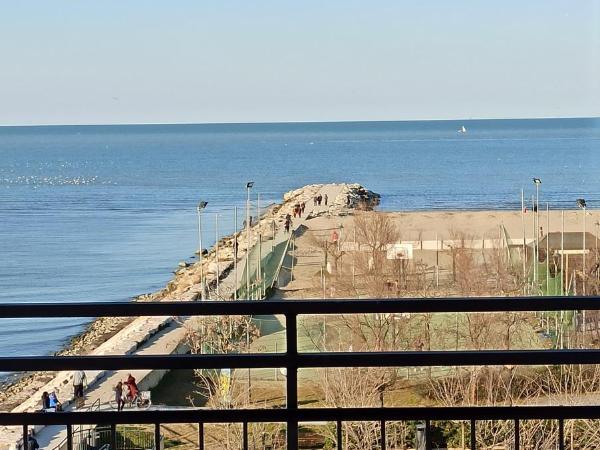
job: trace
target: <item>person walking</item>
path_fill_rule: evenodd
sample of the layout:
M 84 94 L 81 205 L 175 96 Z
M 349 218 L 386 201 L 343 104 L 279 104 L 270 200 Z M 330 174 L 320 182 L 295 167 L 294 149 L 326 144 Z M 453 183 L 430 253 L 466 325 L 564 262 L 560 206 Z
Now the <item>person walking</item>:
M 306 202 L 302 202 L 300 206 L 301 206 L 301 210 L 302 214 L 304 213 L 306 204 L 304 203 Z
M 288 214 L 287 214 L 285 219 L 285 223 L 284 228 L 285 226 L 285 232 L 288 233 L 290 232 L 290 229 L 292 220 L 290 215 Z
M 38 450 L 39 448 L 39 444 L 38 442 L 33 435 L 33 431 L 29 429 L 28 434 L 28 439 L 26 449 L 29 450 Z
M 120 380 L 115 387 L 114 389 L 115 393 L 115 401 L 117 405 L 117 409 L 118 411 L 122 411 L 124 406 L 123 393 L 123 384 Z
M 328 202 L 328 195 L 326 194 L 324 194 L 324 205 L 327 206 Z
M 62 405 L 60 401 L 59 401 L 55 392 L 54 391 L 49 394 L 49 407 L 54 409 L 54 411 L 62 411 Z
M 129 373 L 127 378 L 127 382 L 129 386 L 130 392 L 130 394 L 133 400 L 134 398 L 138 396 L 139 392 L 139 389 L 136 382 L 136 379 Z
M 83 393 L 84 389 L 84 384 L 87 384 L 87 380 L 85 372 L 82 370 L 76 370 L 73 375 L 73 381 L 74 395 L 75 399 L 83 399 L 84 395 Z
M 50 407 L 50 400 L 49 395 L 47 391 L 43 391 L 41 399 L 42 403 L 42 410 L 45 411 L 49 409 Z

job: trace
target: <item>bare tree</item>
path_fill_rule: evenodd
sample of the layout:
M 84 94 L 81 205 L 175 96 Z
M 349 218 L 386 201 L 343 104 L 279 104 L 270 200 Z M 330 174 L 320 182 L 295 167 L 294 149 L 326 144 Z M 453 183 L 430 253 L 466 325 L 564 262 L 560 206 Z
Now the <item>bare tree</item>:
M 247 352 L 251 344 L 259 335 L 259 330 L 249 316 L 212 316 L 199 318 L 187 328 L 186 341 L 193 354 L 209 353 L 214 354 L 222 354 Z M 216 409 L 245 408 L 268 407 L 264 402 L 253 401 L 250 394 L 250 387 L 247 383 L 243 373 L 229 369 L 195 369 L 197 391 L 205 400 L 205 406 Z M 257 450 L 265 447 L 265 442 L 269 442 L 273 449 L 285 448 L 282 424 L 256 423 L 249 427 L 249 447 Z M 239 449 L 243 439 L 241 427 L 234 424 L 225 424 L 221 426 L 207 427 L 206 436 L 207 448 Z

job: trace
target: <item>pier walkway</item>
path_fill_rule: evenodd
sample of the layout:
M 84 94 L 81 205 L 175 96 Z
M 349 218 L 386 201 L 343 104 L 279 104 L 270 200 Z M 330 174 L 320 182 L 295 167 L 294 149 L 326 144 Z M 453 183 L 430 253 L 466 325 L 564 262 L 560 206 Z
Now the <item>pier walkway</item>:
M 268 289 L 277 276 L 288 248 L 288 242 L 293 233 L 298 231 L 311 218 L 318 214 L 327 213 L 343 190 L 343 185 L 331 184 L 325 184 L 316 192 L 315 196 L 328 197 L 328 204 L 315 205 L 312 198 L 302 199 L 305 203 L 305 210 L 301 217 L 294 218 L 290 210 L 292 217 L 292 223 L 290 233 L 286 233 L 283 224 L 279 223 L 274 236 L 270 234 L 264 236 L 261 244 L 256 243 L 250 250 L 247 258 L 245 254 L 238 260 L 237 279 L 236 274 L 233 270 L 220 284 L 221 298 L 233 298 L 235 285 L 238 290 L 238 298 L 263 298 L 258 292 L 264 289 L 256 283 L 257 278 L 260 280 L 264 278 L 265 284 Z M 250 266 L 249 271 L 250 288 L 248 295 L 246 285 L 247 281 L 246 264 L 247 259 Z M 260 254 L 262 276 L 257 277 L 259 254 Z M 283 222 L 274 217 L 262 219 L 261 221 L 274 222 Z M 251 239 L 257 239 L 255 230 L 251 230 Z

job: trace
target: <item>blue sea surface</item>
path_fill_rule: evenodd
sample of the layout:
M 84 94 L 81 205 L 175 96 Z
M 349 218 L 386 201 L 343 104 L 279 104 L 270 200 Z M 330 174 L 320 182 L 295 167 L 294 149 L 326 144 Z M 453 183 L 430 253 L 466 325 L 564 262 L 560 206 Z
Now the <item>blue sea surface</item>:
M 284 192 L 310 183 L 357 182 L 382 195 L 383 210 L 519 208 L 521 187 L 529 198 L 533 192 L 532 176 L 543 179 L 541 201 L 555 208 L 574 208 L 576 198 L 585 197 L 591 207 L 600 206 L 600 119 L 550 119 L 546 120 L 498 120 L 340 123 L 108 126 L 0 127 L 0 302 L 119 301 L 163 287 L 180 261 L 191 258 L 197 246 L 196 204 L 202 199 L 209 202 L 204 221 L 205 247 L 215 242 L 214 214 L 220 214 L 220 235 L 233 232 L 233 206 L 244 207 L 246 180 L 256 181 L 253 196 L 260 192 L 262 204 L 280 201 Z M 49 354 L 63 347 L 69 338 L 82 331 L 89 319 L 8 319 L 0 321 L 0 356 Z M 464 124 L 468 133 L 456 132 Z

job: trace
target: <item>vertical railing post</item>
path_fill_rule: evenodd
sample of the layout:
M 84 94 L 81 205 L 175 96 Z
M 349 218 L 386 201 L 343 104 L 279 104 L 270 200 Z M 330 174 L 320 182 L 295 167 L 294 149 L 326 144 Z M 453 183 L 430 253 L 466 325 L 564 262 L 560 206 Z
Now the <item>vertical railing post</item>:
M 298 446 L 298 420 L 297 416 L 298 400 L 297 396 L 298 388 L 297 382 L 298 370 L 298 356 L 297 333 L 297 315 L 294 313 L 286 313 L 286 346 L 287 344 L 286 358 L 287 362 L 286 369 L 287 378 L 286 383 L 287 413 L 288 417 L 287 424 L 287 450 L 295 450 Z
M 22 450 L 28 450 L 28 426 L 27 424 L 23 424 L 22 429 L 22 437 L 23 441 Z
M 470 449 L 472 450 L 476 450 L 477 446 L 476 441 L 476 421 L 475 419 L 471 419 L 470 424 Z
M 428 419 L 426 420 L 425 421 L 425 446 L 426 450 L 430 450 L 432 449 L 431 436 L 431 424 L 429 419 Z
M 244 421 L 243 424 L 243 450 L 248 450 L 248 422 Z
M 161 448 L 160 443 L 161 439 L 160 430 L 160 423 L 155 423 L 154 426 L 154 440 L 155 450 L 160 450 Z
M 73 431 L 72 426 L 71 424 L 67 424 L 66 428 L 67 438 L 67 442 L 66 440 L 67 446 L 67 450 L 72 450 L 73 448 Z
M 199 450 L 204 450 L 204 423 L 200 422 L 198 424 L 198 444 Z
M 342 421 L 338 420 L 336 423 L 336 434 L 337 438 L 336 443 L 336 449 L 338 450 L 342 450 L 343 448 L 343 444 L 342 425 Z
M 117 443 L 116 428 L 116 424 L 112 423 L 110 426 L 110 440 L 111 450 L 116 450 L 117 448 Z
M 559 427 L 558 446 L 559 450 L 563 450 L 565 449 L 564 430 L 564 420 L 563 418 L 559 418 Z
M 519 450 L 520 446 L 520 424 L 519 419 L 515 419 L 514 422 L 514 450 Z
M 381 420 L 380 424 L 381 434 L 381 448 L 382 450 L 386 450 L 386 425 L 385 420 Z

